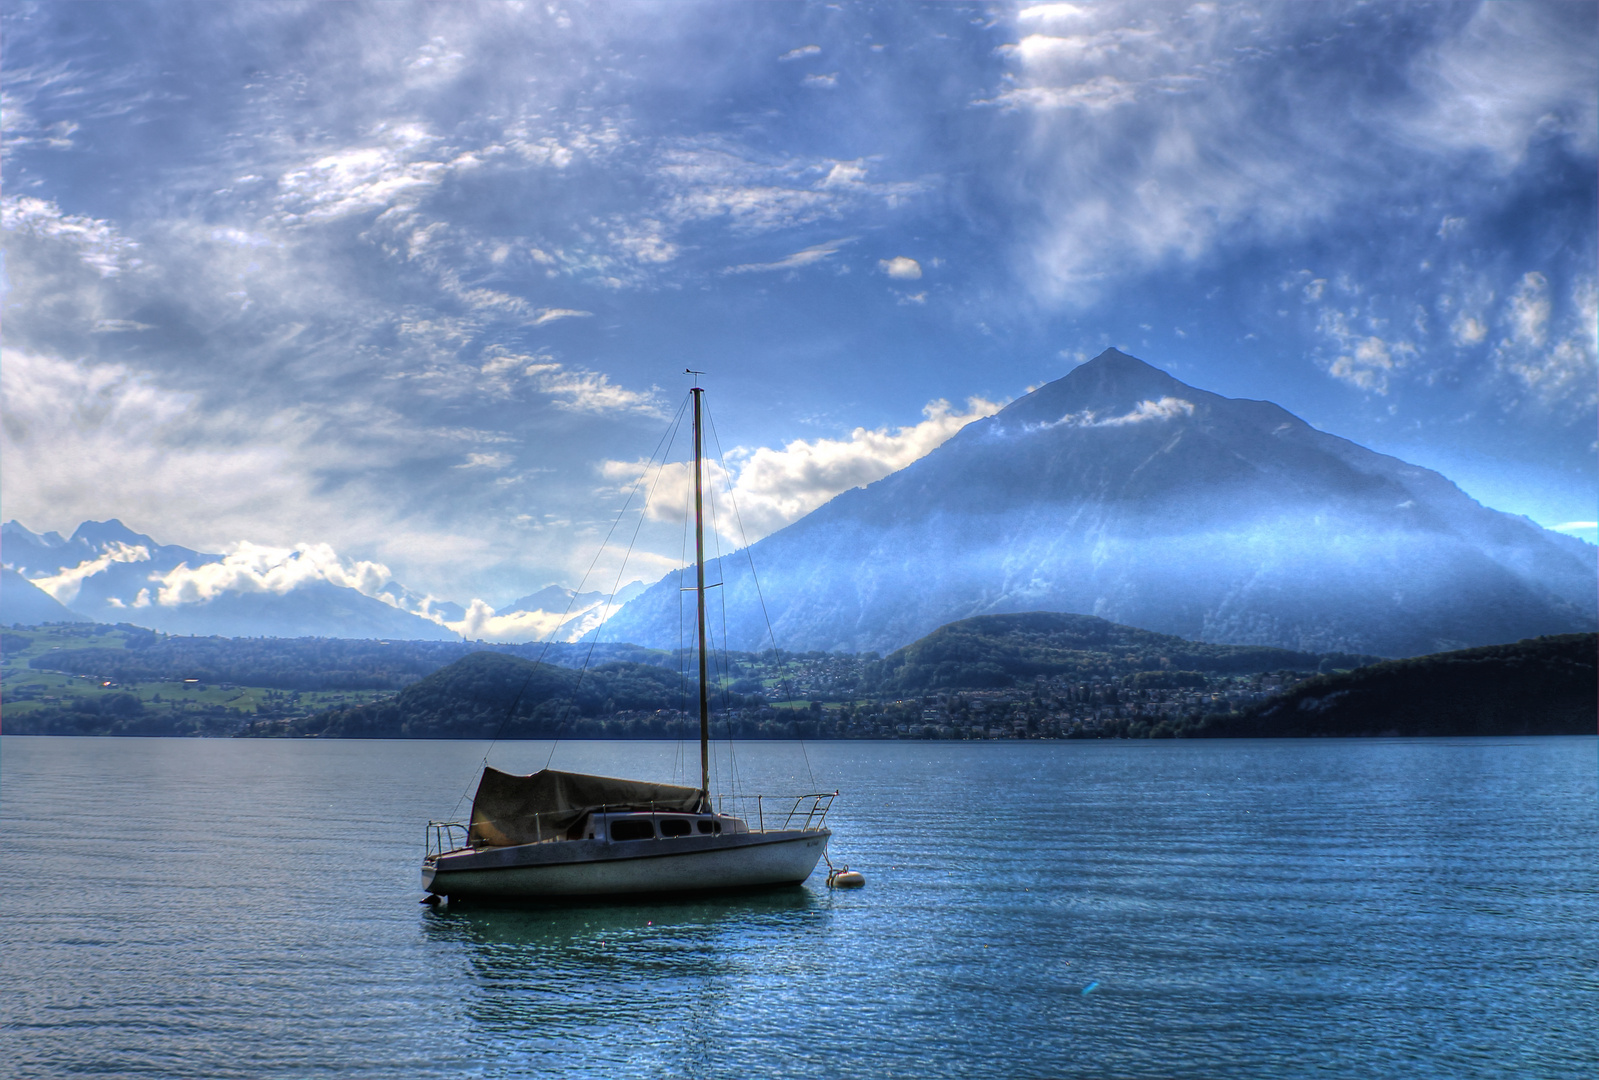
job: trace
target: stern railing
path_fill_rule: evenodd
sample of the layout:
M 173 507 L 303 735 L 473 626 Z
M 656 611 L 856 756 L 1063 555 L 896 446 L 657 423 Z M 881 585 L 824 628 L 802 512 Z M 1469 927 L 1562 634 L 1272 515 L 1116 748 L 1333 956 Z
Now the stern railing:
M 825 819 L 839 793 L 839 791 L 807 793 L 794 796 L 776 796 L 770 797 L 779 809 L 774 811 L 774 821 L 779 813 L 783 814 L 782 823 L 776 827 L 779 832 L 795 827 L 802 831 L 822 830 L 825 826 Z M 764 815 L 764 803 L 768 797 L 761 795 L 728 798 L 736 805 L 739 801 L 747 805 L 753 797 L 757 831 L 765 832 Z M 735 809 L 735 816 L 741 816 L 748 822 L 750 815 L 746 812 L 741 814 Z M 800 823 L 795 826 L 796 818 Z
M 426 850 L 425 859 L 430 860 L 447 853 L 468 847 L 469 828 L 465 823 L 454 821 L 430 821 L 426 825 Z M 455 841 L 459 834 L 459 842 Z

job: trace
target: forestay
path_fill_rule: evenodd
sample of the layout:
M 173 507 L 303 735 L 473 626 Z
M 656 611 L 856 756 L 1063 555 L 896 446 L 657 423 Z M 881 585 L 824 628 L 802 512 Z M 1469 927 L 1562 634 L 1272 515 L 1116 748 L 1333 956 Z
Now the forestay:
M 469 840 L 471 847 L 511 846 L 558 838 L 590 813 L 599 810 L 653 810 L 684 813 L 702 812 L 707 805 L 703 792 L 695 788 L 544 769 L 531 775 L 508 774 L 486 766 L 472 806 Z

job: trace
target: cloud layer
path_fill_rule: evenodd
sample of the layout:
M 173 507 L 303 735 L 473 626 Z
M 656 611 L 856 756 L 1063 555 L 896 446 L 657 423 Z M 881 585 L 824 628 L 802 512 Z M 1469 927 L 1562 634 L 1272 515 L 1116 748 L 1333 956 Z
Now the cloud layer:
M 731 498 L 714 524 L 720 533 L 737 547 L 756 541 L 809 513 L 841 492 L 872 483 L 927 455 L 971 422 L 995 414 L 1004 404 L 972 397 L 961 412 L 942 399 L 926 404 L 921 423 L 893 428 L 856 428 L 845 438 L 796 439 L 780 447 L 737 447 L 728 451 L 724 461 L 706 461 L 706 486 L 716 499 Z M 682 521 L 692 503 L 692 468 L 686 463 L 673 461 L 652 472 L 646 462 L 610 461 L 602 465 L 602 474 L 612 482 L 623 481 L 630 487 L 642 474 L 654 493 L 649 512 L 655 520 Z

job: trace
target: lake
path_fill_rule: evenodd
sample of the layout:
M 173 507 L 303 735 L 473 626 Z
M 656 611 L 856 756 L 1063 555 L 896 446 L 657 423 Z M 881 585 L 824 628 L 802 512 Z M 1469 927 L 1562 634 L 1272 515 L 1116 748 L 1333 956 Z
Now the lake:
M 426 820 L 466 814 L 484 743 L 0 738 L 0 1057 L 12 1077 L 889 1077 L 1590 1077 L 1599 1054 L 1599 739 L 1585 738 L 1383 740 L 744 744 L 718 747 L 718 768 L 753 793 L 838 788 L 832 857 L 866 873 L 864 890 L 829 892 L 820 873 L 803 888 L 747 896 L 534 910 L 423 908 L 418 876 Z M 571 743 L 555 747 L 554 767 L 672 781 L 698 753 L 674 743 Z M 524 773 L 544 766 L 550 743 L 505 743 L 491 751 L 495 766 Z

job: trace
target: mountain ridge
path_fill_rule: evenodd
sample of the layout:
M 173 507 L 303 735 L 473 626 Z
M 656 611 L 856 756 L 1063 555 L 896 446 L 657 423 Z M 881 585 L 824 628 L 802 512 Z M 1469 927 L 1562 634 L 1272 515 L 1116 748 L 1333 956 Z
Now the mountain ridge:
M 1232 399 L 1193 387 L 1119 350 L 1109 351 L 961 431 L 915 463 L 874 483 L 844 492 L 809 515 L 751 546 L 776 639 L 788 648 L 891 651 L 948 622 L 979 615 L 1034 610 L 1077 612 L 1198 641 L 1398 656 L 1595 627 L 1596 576 L 1590 545 L 1480 505 L 1443 476 L 1317 429 L 1272 402 Z M 670 644 L 678 622 L 676 591 L 669 577 L 623 608 L 607 625 L 606 638 L 646 645 Z M 722 564 L 731 647 L 756 648 L 768 635 L 743 554 Z

